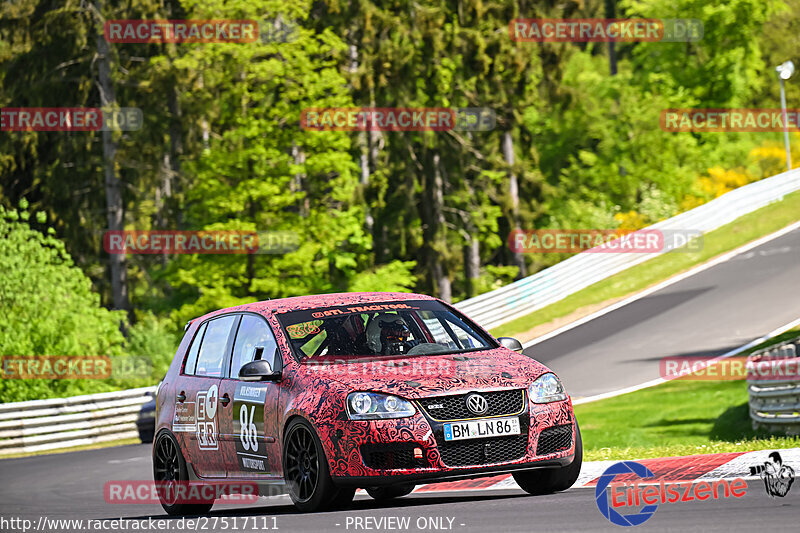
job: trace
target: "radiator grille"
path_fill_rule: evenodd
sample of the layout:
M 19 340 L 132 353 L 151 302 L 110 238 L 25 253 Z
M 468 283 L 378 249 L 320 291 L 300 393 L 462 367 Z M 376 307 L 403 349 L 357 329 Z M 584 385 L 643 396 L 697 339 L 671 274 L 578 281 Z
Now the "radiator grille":
M 431 418 L 438 420 L 456 420 L 476 418 L 478 416 L 467 408 L 466 401 L 468 394 L 427 398 L 419 400 L 420 405 Z M 523 389 L 486 392 L 477 393 L 486 398 L 488 405 L 488 411 L 479 417 L 488 417 L 510 415 L 520 413 L 524 408 L 525 395 Z
M 440 443 L 439 448 L 442 460 L 448 467 L 463 466 L 485 465 L 513 461 L 522 458 L 527 450 L 528 438 L 526 434 L 517 436 L 489 439 L 478 439 L 461 442 L 454 442 Z

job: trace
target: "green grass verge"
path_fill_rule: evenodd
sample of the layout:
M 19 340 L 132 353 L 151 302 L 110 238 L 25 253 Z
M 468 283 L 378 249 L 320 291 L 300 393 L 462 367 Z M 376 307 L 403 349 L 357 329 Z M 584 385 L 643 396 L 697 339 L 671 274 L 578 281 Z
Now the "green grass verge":
M 800 447 L 800 439 L 795 437 L 777 437 L 752 430 L 749 418 L 747 389 L 744 381 L 728 381 L 724 382 L 675 380 L 661 385 L 609 399 L 576 406 L 575 411 L 582 433 L 586 460 L 621 459 L 635 459 L 722 452 Z
M 544 308 L 492 329 L 493 336 L 517 336 L 535 327 L 568 315 L 584 307 L 597 305 L 607 301 L 628 296 L 759 238 L 779 230 L 800 219 L 800 190 L 786 196 L 780 201 L 743 216 L 736 220 L 705 235 L 703 249 L 698 252 L 688 253 L 676 252 L 661 255 L 590 286 Z
M 604 400 L 576 406 L 575 411 L 582 433 L 586 460 L 635 459 L 739 451 L 765 450 L 800 447 L 800 437 L 773 436 L 752 429 L 749 415 L 747 386 L 745 381 L 697 381 L 678 379 L 656 386 Z M 794 329 L 767 341 L 745 353 L 750 353 L 799 335 L 800 329 Z

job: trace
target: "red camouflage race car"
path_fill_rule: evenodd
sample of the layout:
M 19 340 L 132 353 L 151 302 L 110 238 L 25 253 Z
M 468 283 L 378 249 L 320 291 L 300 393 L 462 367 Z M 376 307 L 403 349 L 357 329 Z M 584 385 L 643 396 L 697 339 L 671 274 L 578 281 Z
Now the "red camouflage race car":
M 400 293 L 351 293 L 289 298 L 254 303 L 213 312 L 190 322 L 157 396 L 156 432 L 153 448 L 154 477 L 158 484 L 211 484 L 236 481 L 254 483 L 263 495 L 287 490 L 296 507 L 305 512 L 342 507 L 352 501 L 356 489 L 361 487 L 378 500 L 408 495 L 417 484 L 510 472 L 524 491 L 539 495 L 569 488 L 579 476 L 583 445 L 570 400 L 557 377 L 544 365 L 524 355 L 519 341 L 509 338 L 495 339 L 450 305 L 429 296 Z M 170 514 L 195 514 L 209 511 L 214 500 L 188 503 L 159 492 L 163 508 Z

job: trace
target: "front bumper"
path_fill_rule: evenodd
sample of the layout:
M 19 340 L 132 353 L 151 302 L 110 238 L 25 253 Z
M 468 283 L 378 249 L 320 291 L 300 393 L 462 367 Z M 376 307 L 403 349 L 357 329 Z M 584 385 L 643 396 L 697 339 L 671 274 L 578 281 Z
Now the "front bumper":
M 419 410 L 413 417 L 391 420 L 361 421 L 336 421 L 320 432 L 328 437 L 322 439 L 328 456 L 331 474 L 337 484 L 362 486 L 424 481 L 428 482 L 484 476 L 527 469 L 563 467 L 571 463 L 575 453 L 576 431 L 570 399 L 548 404 L 533 404 L 526 398 L 524 411 L 513 416 L 519 417 L 522 435 L 444 442 L 444 422 L 437 421 Z M 561 444 L 554 447 L 554 434 Z M 505 418 L 501 415 L 487 418 Z M 570 443 L 564 447 L 567 437 Z
M 333 479 L 337 485 L 361 487 L 370 486 L 384 486 L 402 483 L 433 483 L 485 477 L 507 473 L 528 470 L 552 468 L 559 468 L 567 466 L 572 462 L 574 455 L 550 460 L 542 460 L 520 464 L 516 463 L 504 465 L 498 465 L 487 467 L 468 467 L 445 471 L 428 472 L 371 476 L 338 476 Z

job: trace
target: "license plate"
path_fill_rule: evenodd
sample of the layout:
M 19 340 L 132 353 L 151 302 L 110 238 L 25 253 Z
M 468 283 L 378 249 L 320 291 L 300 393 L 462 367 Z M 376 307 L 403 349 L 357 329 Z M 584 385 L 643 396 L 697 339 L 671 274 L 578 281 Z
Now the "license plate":
M 517 435 L 521 433 L 519 420 L 516 416 L 512 418 L 499 418 L 460 422 L 444 423 L 444 430 L 445 441 L 503 436 L 510 435 Z

